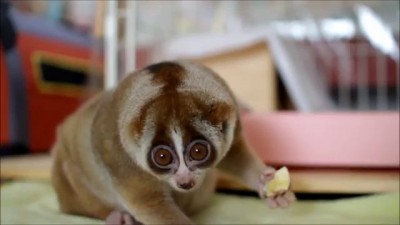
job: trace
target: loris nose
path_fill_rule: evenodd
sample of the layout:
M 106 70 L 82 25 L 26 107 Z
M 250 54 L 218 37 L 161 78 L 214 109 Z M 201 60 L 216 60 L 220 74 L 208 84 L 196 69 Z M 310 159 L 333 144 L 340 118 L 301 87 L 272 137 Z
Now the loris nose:
M 181 183 L 178 183 L 178 186 L 183 189 L 187 190 L 192 188 L 194 186 L 195 182 L 192 180 L 189 181 Z

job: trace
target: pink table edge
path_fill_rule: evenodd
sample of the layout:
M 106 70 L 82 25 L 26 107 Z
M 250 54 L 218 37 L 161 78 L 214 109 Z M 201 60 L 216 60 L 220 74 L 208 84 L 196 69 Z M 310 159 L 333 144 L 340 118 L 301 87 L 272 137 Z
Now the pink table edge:
M 319 113 L 278 112 L 280 113 L 249 113 L 242 116 L 242 123 L 245 137 L 248 143 L 266 163 L 280 165 L 308 167 L 357 167 L 376 168 L 380 167 L 387 168 L 399 168 L 399 112 L 391 112 Z

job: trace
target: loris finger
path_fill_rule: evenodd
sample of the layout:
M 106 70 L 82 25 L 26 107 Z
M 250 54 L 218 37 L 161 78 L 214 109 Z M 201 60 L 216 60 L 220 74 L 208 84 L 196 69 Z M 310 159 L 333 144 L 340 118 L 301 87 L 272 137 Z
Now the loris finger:
M 288 207 L 290 203 L 289 200 L 286 199 L 286 198 L 282 196 L 278 196 L 275 198 L 278 206 L 282 208 L 286 208 Z
M 278 205 L 276 201 L 272 198 L 267 198 L 266 203 L 267 201 L 267 205 L 271 208 L 273 208 L 273 209 L 278 207 Z
M 286 191 L 288 192 L 284 193 L 283 197 L 284 197 L 291 202 L 295 201 L 296 199 L 296 197 L 294 193 L 290 191 Z

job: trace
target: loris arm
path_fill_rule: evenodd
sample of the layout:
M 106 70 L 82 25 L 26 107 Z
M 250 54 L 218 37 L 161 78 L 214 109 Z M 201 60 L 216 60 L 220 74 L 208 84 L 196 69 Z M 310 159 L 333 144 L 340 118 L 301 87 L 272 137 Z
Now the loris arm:
M 240 137 L 235 139 L 233 144 L 231 148 L 223 160 L 219 164 L 218 168 L 227 173 L 237 178 L 244 184 L 254 190 L 258 192 L 260 183 L 260 177 L 268 168 L 263 162 L 256 154 L 256 153 L 251 151 L 248 146 L 245 142 L 242 137 Z
M 219 169 L 238 178 L 242 182 L 254 190 L 257 191 L 261 198 L 266 198 L 267 204 L 272 208 L 280 207 L 284 208 L 289 206 L 295 199 L 294 194 L 290 191 L 282 191 L 273 196 L 267 197 L 264 190 L 266 183 L 273 179 L 275 173 L 275 169 L 265 165 L 255 152 L 250 151 L 242 136 L 238 135 L 233 144 L 230 150 L 219 165 Z

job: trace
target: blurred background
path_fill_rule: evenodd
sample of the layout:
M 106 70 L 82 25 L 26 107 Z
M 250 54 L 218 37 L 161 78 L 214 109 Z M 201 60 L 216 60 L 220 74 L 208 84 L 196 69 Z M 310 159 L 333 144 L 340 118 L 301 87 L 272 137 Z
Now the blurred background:
M 286 166 L 290 169 L 291 187 L 299 200 L 319 200 L 294 204 L 294 210 L 267 212 L 270 223 L 301 223 L 360 224 L 364 223 L 399 224 L 399 156 L 399 111 L 400 107 L 399 38 L 400 4 L 398 0 L 272 1 L 119 1 L 93 0 L 0 0 L 0 114 L 1 202 L 2 222 L 9 224 L 53 223 L 87 223 L 58 213 L 50 185 L 42 187 L 34 180 L 49 181 L 52 159 L 49 153 L 59 124 L 89 98 L 99 92 L 115 87 L 119 81 L 133 71 L 163 60 L 187 59 L 204 64 L 214 70 L 226 81 L 240 101 L 250 110 L 241 114 L 244 133 L 250 145 L 266 163 L 275 167 Z M 206 216 L 214 224 L 229 221 L 257 221 L 265 224 L 264 209 L 248 203 L 240 197 L 236 203 L 236 211 L 231 211 L 229 202 L 215 216 Z M 248 188 L 221 175 L 217 186 L 217 190 L 244 195 Z M 339 202 L 329 200 L 391 192 L 376 198 L 355 199 Z
M 56 126 L 88 98 L 102 90 L 111 88 L 126 75 L 149 64 L 165 60 L 188 59 L 205 64 L 220 74 L 229 84 L 238 98 L 254 111 L 243 119 L 250 142 L 261 155 L 269 151 L 271 164 L 284 164 L 341 166 L 382 167 L 398 168 L 399 56 L 399 1 L 175 1 L 99 1 L 91 0 L 13 1 L 1 0 L 1 31 L 0 35 L 1 73 L 1 156 L 48 152 L 54 139 Z M 341 156 L 333 160 L 331 156 L 345 154 L 354 150 L 353 161 Z M 287 139 L 294 140 L 291 147 L 284 143 Z M 301 153 L 292 155 L 298 149 Z

